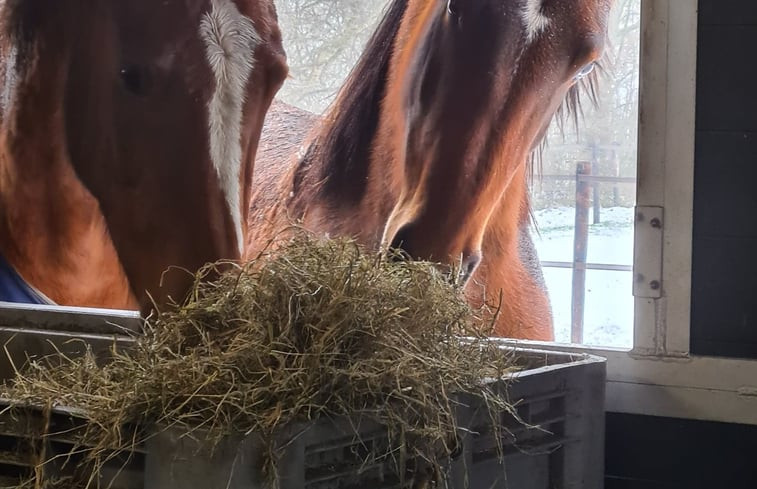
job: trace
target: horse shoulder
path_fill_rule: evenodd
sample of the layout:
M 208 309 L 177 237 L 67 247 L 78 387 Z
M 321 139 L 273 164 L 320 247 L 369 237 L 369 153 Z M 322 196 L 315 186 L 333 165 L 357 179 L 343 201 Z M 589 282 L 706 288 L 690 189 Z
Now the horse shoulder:
M 290 222 L 290 217 L 288 204 L 292 197 L 294 173 L 306 150 L 309 136 L 316 126 L 319 120 L 317 115 L 285 103 L 276 99 L 267 113 L 262 132 L 255 162 L 252 183 L 251 200 L 247 216 L 248 232 L 245 255 L 248 259 L 257 255 L 280 230 Z

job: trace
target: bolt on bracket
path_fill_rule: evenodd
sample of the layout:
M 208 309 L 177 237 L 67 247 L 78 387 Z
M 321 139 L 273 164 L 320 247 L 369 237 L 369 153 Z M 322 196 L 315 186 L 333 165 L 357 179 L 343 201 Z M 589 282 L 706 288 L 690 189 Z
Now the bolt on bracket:
M 662 256 L 664 223 L 662 207 L 648 206 L 636 206 L 635 211 L 634 279 L 633 288 L 633 296 L 643 298 L 661 298 L 663 289 L 662 274 Z

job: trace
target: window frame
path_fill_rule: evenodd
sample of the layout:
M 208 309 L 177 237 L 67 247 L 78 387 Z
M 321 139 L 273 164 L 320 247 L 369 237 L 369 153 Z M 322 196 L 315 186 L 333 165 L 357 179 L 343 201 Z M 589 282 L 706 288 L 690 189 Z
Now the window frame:
M 634 286 L 634 347 L 631 351 L 524 341 L 503 341 L 508 344 L 591 353 L 607 358 L 606 409 L 612 412 L 748 424 L 757 424 L 757 360 L 728 359 L 693 355 L 690 350 L 691 330 L 691 283 L 693 222 L 695 123 L 698 16 L 698 0 L 641 0 L 641 42 L 637 214 L 661 213 L 662 233 L 649 232 L 646 220 L 637 220 L 635 227 Z M 659 274 L 661 287 L 656 290 L 646 288 L 655 271 Z

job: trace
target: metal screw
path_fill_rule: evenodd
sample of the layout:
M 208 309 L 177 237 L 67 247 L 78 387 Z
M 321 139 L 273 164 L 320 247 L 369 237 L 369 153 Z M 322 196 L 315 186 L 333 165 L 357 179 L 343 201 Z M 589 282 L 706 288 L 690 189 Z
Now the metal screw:
M 650 224 L 653 228 L 660 229 L 662 226 L 661 220 L 660 219 L 655 217 L 656 218 L 651 219 Z
M 652 290 L 658 290 L 661 288 L 661 284 L 660 281 L 656 280 L 652 280 L 649 285 Z

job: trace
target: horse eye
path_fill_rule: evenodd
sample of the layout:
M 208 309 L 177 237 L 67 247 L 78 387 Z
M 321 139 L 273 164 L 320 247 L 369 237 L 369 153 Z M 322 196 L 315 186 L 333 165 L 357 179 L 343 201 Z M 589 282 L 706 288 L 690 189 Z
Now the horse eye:
M 128 66 L 120 70 L 120 78 L 126 89 L 136 95 L 146 95 L 149 91 L 151 87 L 151 78 L 148 70 L 138 66 Z
M 585 66 L 575 75 L 574 80 L 574 81 L 578 81 L 586 77 L 590 74 L 592 73 L 595 68 L 596 64 L 595 62 L 591 62 Z

